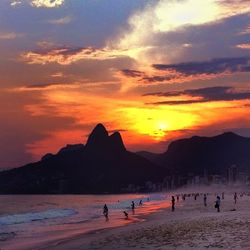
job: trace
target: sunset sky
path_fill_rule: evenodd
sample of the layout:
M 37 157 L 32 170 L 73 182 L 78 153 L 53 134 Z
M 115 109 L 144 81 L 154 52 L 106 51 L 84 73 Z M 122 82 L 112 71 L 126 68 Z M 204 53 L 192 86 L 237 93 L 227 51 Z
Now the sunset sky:
M 97 123 L 103 123 L 109 131 L 120 131 L 127 148 L 132 151 L 146 150 L 154 152 L 164 152 L 171 140 L 196 135 L 212 136 L 227 131 L 233 131 L 245 136 L 250 136 L 250 0 L 56 0 L 0 0 L 0 7 L 0 140 L 0 169 L 16 167 L 39 159 L 47 152 L 55 153 L 66 144 L 85 143 L 88 135 Z

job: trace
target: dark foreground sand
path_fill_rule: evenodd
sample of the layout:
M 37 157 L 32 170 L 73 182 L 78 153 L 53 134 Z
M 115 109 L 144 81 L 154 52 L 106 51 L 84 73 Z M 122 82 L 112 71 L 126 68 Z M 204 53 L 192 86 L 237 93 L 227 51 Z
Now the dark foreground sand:
M 226 195 L 225 200 L 222 200 L 221 212 L 217 213 L 214 207 L 215 195 L 208 196 L 208 207 L 203 206 L 203 197 L 199 197 L 195 202 L 193 197 L 189 198 L 184 202 L 179 202 L 175 212 L 171 212 L 169 208 L 146 217 L 144 222 L 134 223 L 123 227 L 103 230 L 90 233 L 65 241 L 56 243 L 41 249 L 52 250 L 68 250 L 103 249 L 107 250 L 126 249 L 220 249 L 250 249 L 250 196 L 240 197 L 236 206 L 234 204 L 232 195 Z

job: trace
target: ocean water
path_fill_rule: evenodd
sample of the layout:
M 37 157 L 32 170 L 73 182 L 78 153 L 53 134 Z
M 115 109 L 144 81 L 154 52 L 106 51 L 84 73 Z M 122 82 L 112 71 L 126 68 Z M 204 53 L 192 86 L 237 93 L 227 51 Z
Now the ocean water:
M 166 200 L 166 194 L 161 194 L 137 195 L 45 195 L 12 195 L 0 196 L 0 250 L 19 250 L 38 249 L 44 246 L 78 236 L 91 231 L 112 227 L 122 226 L 129 223 L 142 220 L 140 215 L 154 212 L 169 206 L 169 196 Z M 108 220 L 102 215 L 103 207 L 106 202 L 109 209 L 109 218 Z M 132 199 L 136 205 L 135 213 L 132 212 L 131 207 Z M 123 211 L 129 212 L 129 220 L 125 219 Z M 139 206 L 139 200 L 142 200 L 143 205 Z

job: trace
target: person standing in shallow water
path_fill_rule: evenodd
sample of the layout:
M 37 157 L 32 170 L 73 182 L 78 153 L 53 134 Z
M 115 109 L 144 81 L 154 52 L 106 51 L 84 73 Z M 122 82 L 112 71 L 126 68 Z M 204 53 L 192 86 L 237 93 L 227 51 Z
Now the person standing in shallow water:
M 235 191 L 234 198 L 234 202 L 236 205 L 237 202 L 237 197 L 238 199 L 237 194 Z
M 133 202 L 132 200 L 131 207 L 133 213 L 134 215 L 135 205 L 134 200 Z
M 103 208 L 103 213 L 106 219 L 107 221 L 108 219 L 108 208 L 106 204 L 105 204 Z
M 215 202 L 215 208 L 217 208 L 217 212 L 220 212 L 220 202 L 221 204 L 220 196 L 217 196 L 217 198 Z
M 204 205 L 206 208 L 207 204 L 207 196 L 208 195 L 204 194 L 204 199 L 203 197 L 204 201 Z
M 172 197 L 172 201 L 171 199 L 172 205 L 172 212 L 176 211 L 175 210 L 175 199 L 173 195 Z

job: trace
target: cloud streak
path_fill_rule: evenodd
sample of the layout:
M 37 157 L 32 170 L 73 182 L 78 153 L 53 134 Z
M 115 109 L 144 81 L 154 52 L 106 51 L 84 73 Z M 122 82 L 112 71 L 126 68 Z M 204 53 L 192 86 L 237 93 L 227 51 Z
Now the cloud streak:
M 31 4 L 33 7 L 42 8 L 40 7 L 47 8 L 51 8 L 58 7 L 62 5 L 63 5 L 64 1 L 65 0 L 32 0 L 31 3 Z
M 52 8 L 59 7 L 64 4 L 65 0 L 12 0 L 10 4 L 13 7 L 15 7 L 24 3 L 29 3 L 32 7 L 39 8 Z
M 187 75 L 213 74 L 217 74 L 225 72 L 231 72 L 229 73 L 240 72 L 249 71 L 250 57 L 240 57 L 238 58 L 219 58 L 204 62 L 191 62 L 175 64 L 157 64 L 153 65 L 153 68 L 164 71 L 169 71 L 173 70 L 182 74 Z
M 238 48 L 243 49 L 250 49 L 250 43 L 245 43 L 241 44 L 235 46 Z
M 101 49 L 92 47 L 75 48 L 69 47 L 64 47 L 43 51 L 32 51 L 26 52 L 21 54 L 21 58 L 25 61 L 30 64 L 40 64 L 44 65 L 50 63 L 55 63 L 63 65 L 69 65 L 76 62 L 83 60 L 105 60 L 114 59 L 122 57 L 128 57 L 129 54 L 135 52 L 132 50 L 120 50 L 104 48 Z
M 48 23 L 56 25 L 60 25 L 69 24 L 72 20 L 73 19 L 69 16 L 66 16 L 58 19 L 54 19 L 48 20 Z
M 14 7 L 18 5 L 22 4 L 22 2 L 18 0 L 13 0 L 15 1 L 12 1 L 10 5 Z
M 181 83 L 199 79 L 204 80 L 235 73 L 250 72 L 250 57 L 237 57 L 235 58 L 217 58 L 209 61 L 197 62 L 191 62 L 175 64 L 153 64 L 151 69 L 147 71 L 140 71 L 132 69 L 125 69 L 120 72 L 126 78 L 130 78 L 134 79 L 137 83 L 142 84 L 147 84 L 170 83 Z
M 0 40 L 12 40 L 18 38 L 16 37 L 20 37 L 23 35 L 18 33 L 12 32 L 0 32 Z
M 201 103 L 219 101 L 229 101 L 242 100 L 246 100 L 250 99 L 250 90 L 237 90 L 236 88 L 227 86 L 217 86 L 215 87 L 211 87 L 195 89 L 189 89 L 182 91 L 162 92 L 145 94 L 144 96 L 149 96 L 168 97 L 166 98 L 173 97 L 177 98 L 180 97 L 185 97 L 184 99 L 178 100 L 170 100 L 158 102 L 150 103 L 148 104 L 161 105 L 181 105 L 188 104 Z

